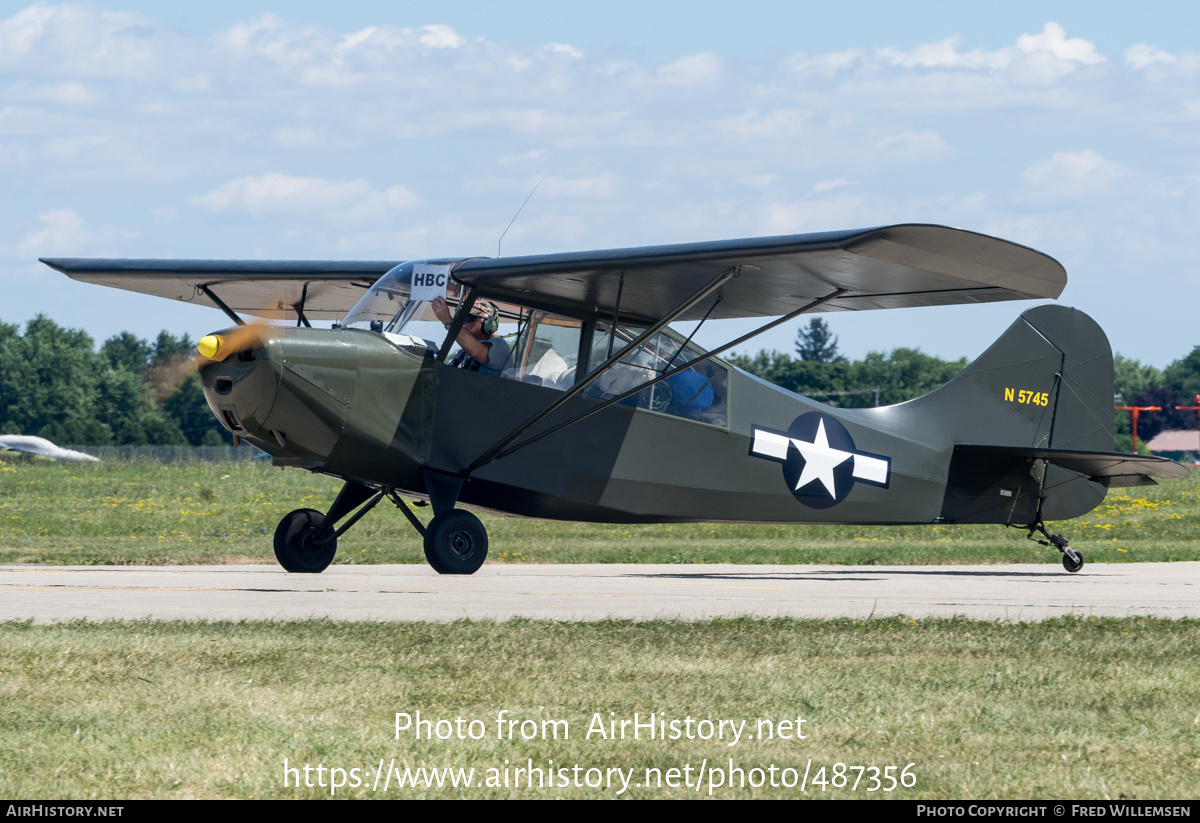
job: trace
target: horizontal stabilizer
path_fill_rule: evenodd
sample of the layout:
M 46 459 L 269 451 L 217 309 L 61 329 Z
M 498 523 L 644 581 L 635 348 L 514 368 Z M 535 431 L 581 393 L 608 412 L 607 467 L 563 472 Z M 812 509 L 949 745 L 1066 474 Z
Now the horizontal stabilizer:
M 1011 457 L 1021 457 L 1030 460 L 1044 460 L 1048 463 L 1082 475 L 1109 488 L 1149 485 L 1156 485 L 1154 478 L 1167 479 L 1180 479 L 1190 476 L 1189 469 L 1167 458 L 1133 454 L 1023 447 L 1011 447 L 988 445 L 957 445 L 956 451 Z

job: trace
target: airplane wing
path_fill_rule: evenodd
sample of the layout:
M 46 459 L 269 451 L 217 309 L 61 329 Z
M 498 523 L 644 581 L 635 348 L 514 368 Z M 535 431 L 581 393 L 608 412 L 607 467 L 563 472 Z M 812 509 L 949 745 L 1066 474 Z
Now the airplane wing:
M 742 267 L 739 276 L 721 287 L 722 299 L 711 318 L 782 316 L 842 288 L 847 291 L 822 305 L 821 311 L 866 310 L 1057 297 L 1066 285 L 1066 272 L 1056 260 L 1027 247 L 968 231 L 939 226 L 912 224 L 857 230 L 585 252 L 469 260 L 455 267 L 454 277 L 488 296 L 528 305 L 541 303 L 547 309 L 593 310 L 602 315 L 612 313 L 620 290 L 621 319 L 651 321 L 664 316 L 729 267 Z M 705 300 L 677 318 L 684 320 L 701 318 L 711 305 Z
M 822 311 L 866 310 L 1057 297 L 1066 284 L 1066 273 L 1056 260 L 1027 247 L 968 231 L 932 225 L 911 224 L 856 230 L 519 257 L 466 259 L 454 267 L 454 278 L 495 299 L 577 314 L 579 309 L 611 315 L 620 293 L 620 315 L 627 322 L 651 322 L 665 316 L 723 271 L 739 266 L 739 275 L 721 286 L 721 300 L 711 318 L 781 316 L 842 290 L 822 305 Z M 374 281 L 395 265 L 396 261 L 146 260 L 52 258 L 41 262 L 77 280 L 219 308 L 214 296 L 235 312 L 263 315 L 289 310 L 307 289 L 304 314 L 313 319 L 339 319 Z M 697 319 L 709 311 L 710 303 L 704 300 L 675 319 Z
M 1044 460 L 1051 464 L 1086 476 L 1092 480 L 1110 488 L 1149 485 L 1157 485 L 1153 478 L 1172 479 L 1187 478 L 1190 474 L 1189 469 L 1167 458 L 1133 454 L 985 445 L 956 445 L 956 450 L 990 453 L 1002 456 Z
M 305 315 L 311 319 L 340 319 L 375 281 L 395 265 L 397 261 L 281 261 L 259 260 L 191 260 L 43 258 L 42 262 L 76 280 L 217 308 L 222 307 L 212 299 L 213 295 L 235 312 L 264 316 L 290 311 L 303 297 Z

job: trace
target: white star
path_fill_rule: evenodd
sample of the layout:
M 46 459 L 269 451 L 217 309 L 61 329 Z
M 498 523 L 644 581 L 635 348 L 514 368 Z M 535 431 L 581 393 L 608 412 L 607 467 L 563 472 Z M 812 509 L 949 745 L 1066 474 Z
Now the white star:
M 834 469 L 853 456 L 853 453 L 830 448 L 822 419 L 819 423 L 813 442 L 789 438 L 805 460 L 805 465 L 794 489 L 796 490 L 818 479 L 823 484 L 831 497 L 836 499 L 836 485 Z

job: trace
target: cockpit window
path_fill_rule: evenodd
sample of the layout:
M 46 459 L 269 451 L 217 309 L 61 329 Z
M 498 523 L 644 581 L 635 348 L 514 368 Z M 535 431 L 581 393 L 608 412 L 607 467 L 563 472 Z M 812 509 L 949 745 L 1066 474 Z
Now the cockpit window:
M 575 385 L 585 328 L 581 320 L 494 300 L 500 312 L 501 329 L 498 336 L 508 338 L 512 353 L 500 376 L 563 391 Z M 378 331 L 405 348 L 437 349 L 445 336 L 444 328 L 433 313 L 430 302 L 411 300 L 411 284 L 415 263 L 404 263 L 392 269 L 370 288 L 346 316 L 342 326 Z M 664 414 L 724 427 L 727 419 L 728 368 L 711 359 L 686 368 L 621 400 L 623 404 Z M 686 365 L 704 353 L 669 330 L 657 333 L 623 358 L 586 388 L 584 396 L 607 400 L 635 390 L 652 379 Z M 615 354 L 625 351 L 645 329 L 597 319 L 591 326 L 590 346 L 586 352 L 586 368 L 592 371 Z M 446 300 L 455 310 L 464 290 L 458 283 L 450 282 Z
M 563 317 L 541 311 L 527 312 L 527 322 L 523 323 L 521 332 L 515 345 L 516 361 L 502 376 L 563 391 L 574 385 L 582 331 L 582 324 L 579 320 Z
M 622 403 L 657 412 L 720 426 L 726 426 L 728 372 L 725 366 L 710 359 L 685 369 L 625 399 Z M 626 356 L 597 379 L 585 392 L 586 396 L 608 399 L 627 393 L 648 381 L 684 365 L 704 353 L 692 344 L 685 345 L 670 333 L 660 332 Z M 596 322 L 588 368 L 593 370 L 614 354 L 623 351 L 644 329 L 622 325 L 612 328 L 611 323 Z

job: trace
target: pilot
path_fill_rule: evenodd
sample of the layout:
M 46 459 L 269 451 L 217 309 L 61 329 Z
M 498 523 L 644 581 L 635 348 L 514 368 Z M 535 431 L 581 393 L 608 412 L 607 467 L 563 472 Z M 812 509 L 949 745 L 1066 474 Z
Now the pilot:
M 488 301 L 479 300 L 471 307 L 471 312 L 458 333 L 456 340 L 461 349 L 450 361 L 451 366 L 496 375 L 500 374 L 511 354 L 510 346 L 504 338 L 495 336 L 499 323 L 499 311 L 496 305 Z M 451 311 L 444 298 L 439 297 L 432 300 L 432 307 L 435 315 L 448 329 L 452 318 Z

